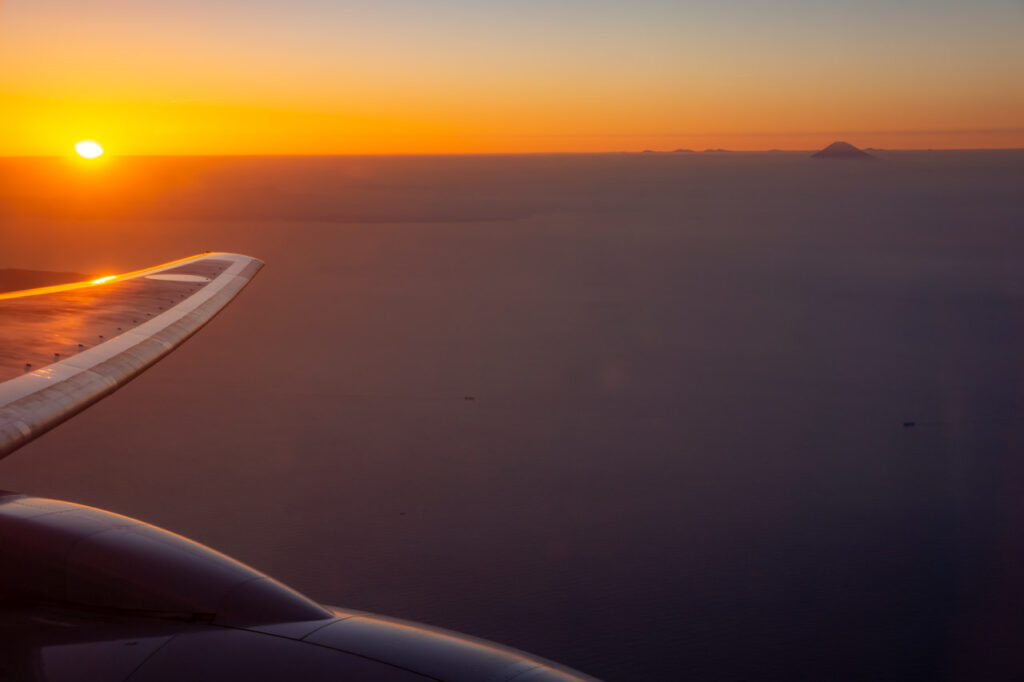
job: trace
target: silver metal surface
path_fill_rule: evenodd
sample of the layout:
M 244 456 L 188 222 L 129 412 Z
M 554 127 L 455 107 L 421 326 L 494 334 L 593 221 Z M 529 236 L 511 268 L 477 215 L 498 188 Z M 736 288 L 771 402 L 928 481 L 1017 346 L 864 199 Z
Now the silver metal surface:
M 431 627 L 362 613 L 323 607 L 278 582 L 222 554 L 177 535 L 127 517 L 67 502 L 0 492 L 0 680 L 75 682 L 86 680 L 307 680 L 402 682 L 437 679 L 449 682 L 576 682 L 594 679 L 507 647 Z
M 305 637 L 304 641 L 377 660 L 383 660 L 434 679 L 442 679 L 453 682 L 474 682 L 480 680 L 521 680 L 529 673 L 531 680 L 567 681 L 592 679 L 551 662 L 490 642 L 428 626 L 370 615 L 360 615 L 341 619 Z
M 61 501 L 6 495 L 0 498 L 0 595 L 68 606 L 184 618 L 240 627 L 248 625 L 332 619 L 333 614 L 272 579 L 224 555 L 175 534 L 135 520 L 98 509 Z
M 260 269 L 262 262 L 247 256 L 214 252 L 128 274 L 81 283 L 0 294 L 0 442 L 1 458 L 118 388 L 186 340 L 222 309 Z M 195 275 L 210 280 L 205 282 L 150 279 L 157 274 Z

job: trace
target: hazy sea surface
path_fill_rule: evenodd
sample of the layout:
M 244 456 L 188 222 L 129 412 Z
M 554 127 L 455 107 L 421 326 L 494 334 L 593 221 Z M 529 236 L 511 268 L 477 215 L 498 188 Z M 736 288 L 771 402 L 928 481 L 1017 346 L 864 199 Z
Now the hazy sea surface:
M 632 154 L 588 156 L 114 159 L 93 167 L 39 159 L 0 159 L 0 267 L 98 274 L 129 270 L 207 250 L 232 250 L 262 257 L 268 266 L 231 306 L 185 346 L 113 396 L 0 463 L 0 487 L 95 505 L 165 526 L 244 560 L 323 602 L 419 620 L 511 644 L 611 680 L 1010 679 L 1024 672 L 1024 152 L 890 152 L 870 162 L 819 161 L 802 154 Z

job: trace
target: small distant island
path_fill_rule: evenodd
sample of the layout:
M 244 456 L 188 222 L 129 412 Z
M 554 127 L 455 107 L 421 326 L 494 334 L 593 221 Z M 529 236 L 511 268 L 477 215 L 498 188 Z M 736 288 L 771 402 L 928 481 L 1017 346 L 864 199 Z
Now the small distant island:
M 811 158 L 836 159 L 869 159 L 874 158 L 869 154 L 846 142 L 840 141 L 836 141 L 829 145 L 825 148 L 813 154 Z

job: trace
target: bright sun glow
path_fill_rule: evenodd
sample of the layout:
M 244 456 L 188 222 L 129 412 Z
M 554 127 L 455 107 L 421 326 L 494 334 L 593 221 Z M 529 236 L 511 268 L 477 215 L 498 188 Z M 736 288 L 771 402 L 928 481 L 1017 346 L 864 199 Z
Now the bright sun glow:
M 104 152 L 103 148 L 96 142 L 92 140 L 86 140 L 75 143 L 75 151 L 82 157 L 88 159 L 94 159 L 102 155 Z
M 116 278 L 115 274 L 110 276 L 107 276 L 96 279 L 91 282 L 93 284 L 100 284 L 114 279 Z

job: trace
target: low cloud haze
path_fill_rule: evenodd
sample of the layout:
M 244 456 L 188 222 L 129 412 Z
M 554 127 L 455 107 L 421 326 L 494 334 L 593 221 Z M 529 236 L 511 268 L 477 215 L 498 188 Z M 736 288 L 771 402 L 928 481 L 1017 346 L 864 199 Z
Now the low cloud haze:
M 521 647 L 608 679 L 976 679 L 1002 675 L 1019 659 L 1021 583 L 1013 565 L 1019 555 L 1021 400 L 1024 385 L 1022 296 L 1024 160 L 1019 152 L 878 153 L 876 162 L 820 161 L 803 154 L 709 154 L 454 158 L 112 159 L 106 167 L 54 167 L 55 161 L 0 159 L 0 267 L 89 273 L 121 272 L 206 250 L 238 250 L 268 264 L 236 301 L 188 343 L 122 390 L 0 463 L 0 487 L 96 505 L 164 526 L 238 557 L 324 602 L 424 621 Z

